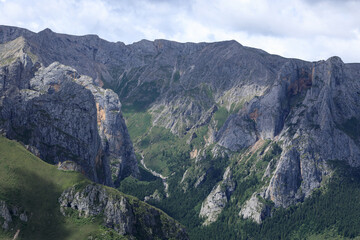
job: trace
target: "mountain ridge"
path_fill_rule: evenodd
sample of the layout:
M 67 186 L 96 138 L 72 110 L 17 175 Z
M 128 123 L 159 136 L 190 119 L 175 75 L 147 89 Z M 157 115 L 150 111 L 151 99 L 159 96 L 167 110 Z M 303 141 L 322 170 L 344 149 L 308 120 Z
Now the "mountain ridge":
M 210 227 L 226 217 L 235 226 L 244 226 L 243 218 L 262 224 L 280 208 L 289 208 L 310 198 L 313 192 L 326 187 L 334 172 L 330 165 L 331 161 L 338 160 L 355 168 L 360 165 L 359 126 L 359 113 L 360 63 L 346 64 L 338 57 L 332 57 L 326 60 L 311 62 L 272 55 L 260 50 L 243 46 L 235 41 L 228 41 L 212 43 L 180 43 L 164 40 L 144 40 L 131 44 L 111 43 L 94 36 L 79 37 L 43 31 L 36 34 L 25 33 L 24 36 L 35 56 L 47 67 L 56 62 L 73 67 L 80 73 L 91 76 L 93 86 L 111 89 L 118 95 L 136 155 L 143 156 L 147 167 L 168 177 L 169 195 L 165 194 L 161 184 L 152 180 L 134 180 L 130 177 L 120 178 L 118 184 L 126 192 L 143 197 L 131 184 L 141 187 L 151 185 L 156 191 L 147 197 L 150 202 L 186 223 L 189 228 L 199 229 L 202 224 Z M 25 30 L 1 29 L 10 32 L 5 40 L 22 34 Z

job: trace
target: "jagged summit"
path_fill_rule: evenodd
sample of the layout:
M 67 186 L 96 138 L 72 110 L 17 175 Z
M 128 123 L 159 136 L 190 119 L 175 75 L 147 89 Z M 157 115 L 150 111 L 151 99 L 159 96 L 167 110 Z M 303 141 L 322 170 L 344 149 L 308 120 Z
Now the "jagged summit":
M 329 61 L 333 63 L 334 64 L 344 64 L 344 63 L 340 57 L 337 56 L 333 56 L 329 58 L 325 61 Z
M 54 33 L 50 28 L 47 28 L 43 29 L 44 30 L 38 32 L 38 34 L 50 34 Z

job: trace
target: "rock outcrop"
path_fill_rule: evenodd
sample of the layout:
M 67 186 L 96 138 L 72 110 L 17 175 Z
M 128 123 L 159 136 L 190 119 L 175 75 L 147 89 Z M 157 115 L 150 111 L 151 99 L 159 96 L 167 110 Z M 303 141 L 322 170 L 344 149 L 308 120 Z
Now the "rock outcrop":
M 358 122 L 354 119 L 359 119 L 359 106 L 355 103 L 360 99 L 356 89 L 360 88 L 359 72 L 353 71 L 359 67 L 355 65 L 346 65 L 338 58 L 329 58 L 331 59 L 313 64 L 311 76 L 312 87 L 308 90 L 301 93 L 303 97 L 292 109 L 284 128 L 279 135 L 285 150 L 281 157 L 266 193 L 267 198 L 271 199 L 276 205 L 286 207 L 309 196 L 313 190 L 321 185 L 323 177 L 332 173 L 326 161 L 333 160 L 343 161 L 354 167 L 359 166 L 360 150 L 358 139 L 353 133 L 357 128 Z
M 271 208 L 259 199 L 263 199 L 264 198 L 260 197 L 258 193 L 254 193 L 250 199 L 246 201 L 244 205 L 242 207 L 239 213 L 240 216 L 245 219 L 251 219 L 257 223 L 260 224 L 266 217 L 271 215 L 270 214 Z
M 270 180 L 265 187 L 264 194 L 258 197 L 256 193 L 244 203 L 239 215 L 245 218 L 250 218 L 259 223 L 269 214 L 269 209 L 263 202 L 267 199 L 273 201 L 276 207 L 287 207 L 301 201 L 310 196 L 313 190 L 322 186 L 324 177 L 331 175 L 331 169 L 328 165 L 328 161 L 335 160 L 343 161 L 354 167 L 359 167 L 360 149 L 358 136 L 359 122 L 359 105 L 355 103 L 360 100 L 356 89 L 360 88 L 359 64 L 344 64 L 337 56 L 324 61 L 309 63 L 295 60 L 287 62 L 282 68 L 274 82 L 273 86 L 260 97 L 255 97 L 236 114 L 230 116 L 217 134 L 217 144 L 232 151 L 239 151 L 251 145 L 258 139 L 266 139 L 278 142 L 283 150 L 279 160 L 271 163 L 275 169 L 272 174 L 269 170 L 264 173 Z M 226 204 L 225 197 L 220 197 L 219 192 L 214 189 L 207 199 L 217 196 L 221 203 Z M 218 206 L 211 206 L 214 212 L 218 211 Z M 215 191 L 219 195 L 214 195 Z
M 18 218 L 19 220 L 23 222 L 27 222 L 28 221 L 28 217 L 26 212 L 15 206 L 9 207 L 11 206 L 7 205 L 5 201 L 0 200 L 0 224 L 3 230 L 8 230 L 11 223 L 13 222 L 14 218 Z
M 12 218 L 9 211 L 8 207 L 4 201 L 0 201 L 0 216 L 1 216 L 3 220 L 2 227 L 5 231 L 6 230 L 9 228 L 9 223 L 12 222 Z M 1 221 L 0 223 L 1 225 Z
M 234 190 L 235 190 L 236 184 L 232 178 L 231 168 L 227 168 L 223 176 L 223 180 L 214 187 L 214 188 L 202 204 L 199 216 L 205 219 L 203 225 L 208 225 L 213 222 L 215 222 L 220 214 L 224 208 Z
M 238 151 L 246 148 L 254 144 L 257 139 L 254 122 L 250 119 L 242 118 L 237 115 L 233 115 L 228 118 L 225 124 L 217 134 L 217 144 L 228 149 L 232 151 Z
M 80 217 L 102 216 L 103 220 L 103 224 L 107 227 L 112 228 L 121 235 L 125 235 L 134 236 L 143 239 L 189 239 L 183 227 L 178 223 L 159 210 L 134 198 L 127 197 L 113 190 L 107 189 L 103 186 L 90 184 L 83 187 L 74 186 L 63 192 L 59 200 L 61 212 L 66 216 L 70 214 L 69 210 L 75 211 Z
M 32 62 L 36 59 L 30 51 L 30 47 L 24 39 L 21 37 L 13 41 L 0 46 L 0 54 L 8 59 L 0 69 L 0 78 L 1 88 L 0 92 L 1 128 L 7 137 L 19 140 L 28 145 L 28 149 L 47 162 L 54 164 L 71 161 L 77 165 L 76 169 L 81 171 L 93 181 L 109 185 L 117 184 L 123 178 L 130 175 L 137 176 L 138 172 L 137 164 L 129 135 L 121 113 L 121 105 L 116 94 L 110 90 L 105 90 L 94 85 L 92 79 L 86 76 L 81 76 L 72 68 L 56 62 L 44 68 L 40 62 Z
M 105 90 L 92 84 L 92 79 L 88 77 L 81 77 L 75 81 L 91 91 L 96 102 L 97 118 L 98 131 L 101 139 L 102 147 L 110 164 L 111 176 L 116 187 L 119 183 L 124 177 L 131 175 L 137 178 L 139 171 L 132 143 L 121 111 L 121 104 L 117 95 L 112 90 L 108 89 Z

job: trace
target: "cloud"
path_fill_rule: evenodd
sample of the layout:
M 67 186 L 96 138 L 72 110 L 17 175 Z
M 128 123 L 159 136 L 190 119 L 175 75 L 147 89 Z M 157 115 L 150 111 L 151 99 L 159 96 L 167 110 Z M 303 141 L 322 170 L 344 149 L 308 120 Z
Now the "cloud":
M 314 60 L 325 59 L 333 55 L 337 55 L 347 62 L 360 61 L 359 47 L 360 41 L 360 18 L 357 13 L 360 8 L 360 1 L 350 0 L 343 1 L 331 0 L 295 0 L 291 1 L 281 0 L 153 0 L 123 0 L 119 1 L 111 0 L 39 0 L 35 1 L 19 0 L 0 0 L 0 24 L 24 27 L 37 32 L 45 28 L 50 28 L 54 31 L 64 33 L 80 35 L 89 34 L 97 34 L 106 40 L 130 43 L 144 39 L 151 40 L 161 38 L 185 42 L 217 41 L 234 39 L 244 45 L 261 48 L 271 53 L 308 60 Z

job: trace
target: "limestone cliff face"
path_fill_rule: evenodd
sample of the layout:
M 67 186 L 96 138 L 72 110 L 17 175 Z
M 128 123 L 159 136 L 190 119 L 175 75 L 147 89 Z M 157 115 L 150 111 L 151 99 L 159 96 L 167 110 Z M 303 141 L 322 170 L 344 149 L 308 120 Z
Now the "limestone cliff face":
M 311 79 L 312 87 L 303 93 L 303 100 L 298 102 L 297 106 L 292 109 L 288 120 L 279 136 L 279 140 L 283 141 L 284 151 L 269 185 L 266 194 L 277 206 L 287 206 L 310 195 L 311 191 L 321 185 L 323 177 L 330 174 L 327 161 L 332 160 L 346 161 L 350 166 L 359 167 L 360 151 L 358 133 L 359 105 L 355 102 L 359 100 L 358 90 L 360 86 L 359 77 L 359 65 L 353 64 L 346 65 L 338 58 L 334 57 L 326 61 L 314 63 L 312 67 Z
M 117 184 L 119 180 L 131 174 L 137 177 L 138 169 L 132 146 L 121 112 L 121 105 L 116 94 L 111 91 L 94 86 L 91 78 L 86 76 L 80 76 L 74 69 L 55 62 L 47 67 L 42 66 L 39 62 L 33 63 L 36 59 L 29 50 L 29 46 L 22 37 L 9 43 L 0 45 L 0 52 L 4 56 L 3 65 L 0 70 L 1 96 L 1 130 L 6 133 L 7 137 L 17 139 L 29 146 L 28 148 L 45 161 L 55 164 L 66 161 L 75 162 L 84 174 L 94 181 L 109 185 Z
M 127 197 L 113 190 L 111 191 L 99 185 L 88 185 L 80 189 L 75 186 L 63 192 L 59 200 L 61 212 L 66 216 L 69 209 L 77 212 L 80 217 L 102 216 L 104 225 L 115 230 L 121 235 L 134 236 L 143 239 L 189 239 L 183 227 L 159 210 L 134 198 Z
M 202 218 L 205 218 L 203 225 L 208 225 L 211 223 L 216 221 L 219 215 L 225 207 L 231 195 L 236 187 L 236 182 L 232 178 L 231 168 L 227 168 L 223 176 L 223 180 L 215 186 L 209 195 L 202 204 L 199 216 Z
M 92 78 L 82 76 L 75 81 L 83 86 L 84 86 L 92 92 L 96 103 L 97 119 L 97 124 L 99 133 L 101 140 L 102 148 L 105 153 L 110 165 L 112 182 L 117 186 L 124 177 L 131 175 L 137 177 L 139 173 L 138 167 L 132 144 L 121 110 L 121 104 L 117 95 L 110 89 L 105 90 L 92 84 Z
M 247 200 L 240 210 L 239 214 L 242 218 L 247 219 L 251 219 L 257 223 L 260 224 L 265 218 L 266 217 L 270 215 L 270 211 L 271 211 L 270 207 L 266 206 L 267 205 L 259 200 L 263 197 L 259 196 L 259 194 L 255 193 L 254 193 L 249 200 Z
M 249 118 L 243 118 L 237 115 L 231 115 L 227 120 L 227 121 L 220 131 L 217 132 L 217 137 L 216 141 L 219 145 L 228 149 L 232 151 L 238 151 L 242 149 L 246 148 L 254 144 L 257 139 L 254 122 Z
M 360 86 L 359 64 L 345 64 L 337 56 L 324 61 L 310 63 L 294 60 L 290 60 L 284 64 L 275 80 L 273 85 L 261 96 L 254 98 L 248 103 L 236 114 L 229 117 L 222 128 L 217 133 L 217 144 L 232 151 L 238 151 L 252 145 L 258 140 L 266 139 L 279 143 L 283 149 L 279 161 L 271 163 L 273 172 L 268 169 L 265 177 L 270 177 L 270 181 L 265 183 L 261 194 L 255 193 L 242 207 L 239 215 L 245 218 L 250 218 L 259 223 L 269 214 L 269 207 L 264 203 L 266 199 L 271 200 L 275 207 L 286 207 L 301 201 L 311 195 L 312 191 L 323 185 L 325 176 L 331 176 L 331 170 L 327 162 L 337 160 L 345 162 L 351 166 L 358 167 L 360 158 L 359 131 L 359 97 L 358 90 Z M 218 208 L 214 206 L 211 211 L 219 215 Z M 205 202 L 215 196 L 212 191 Z

